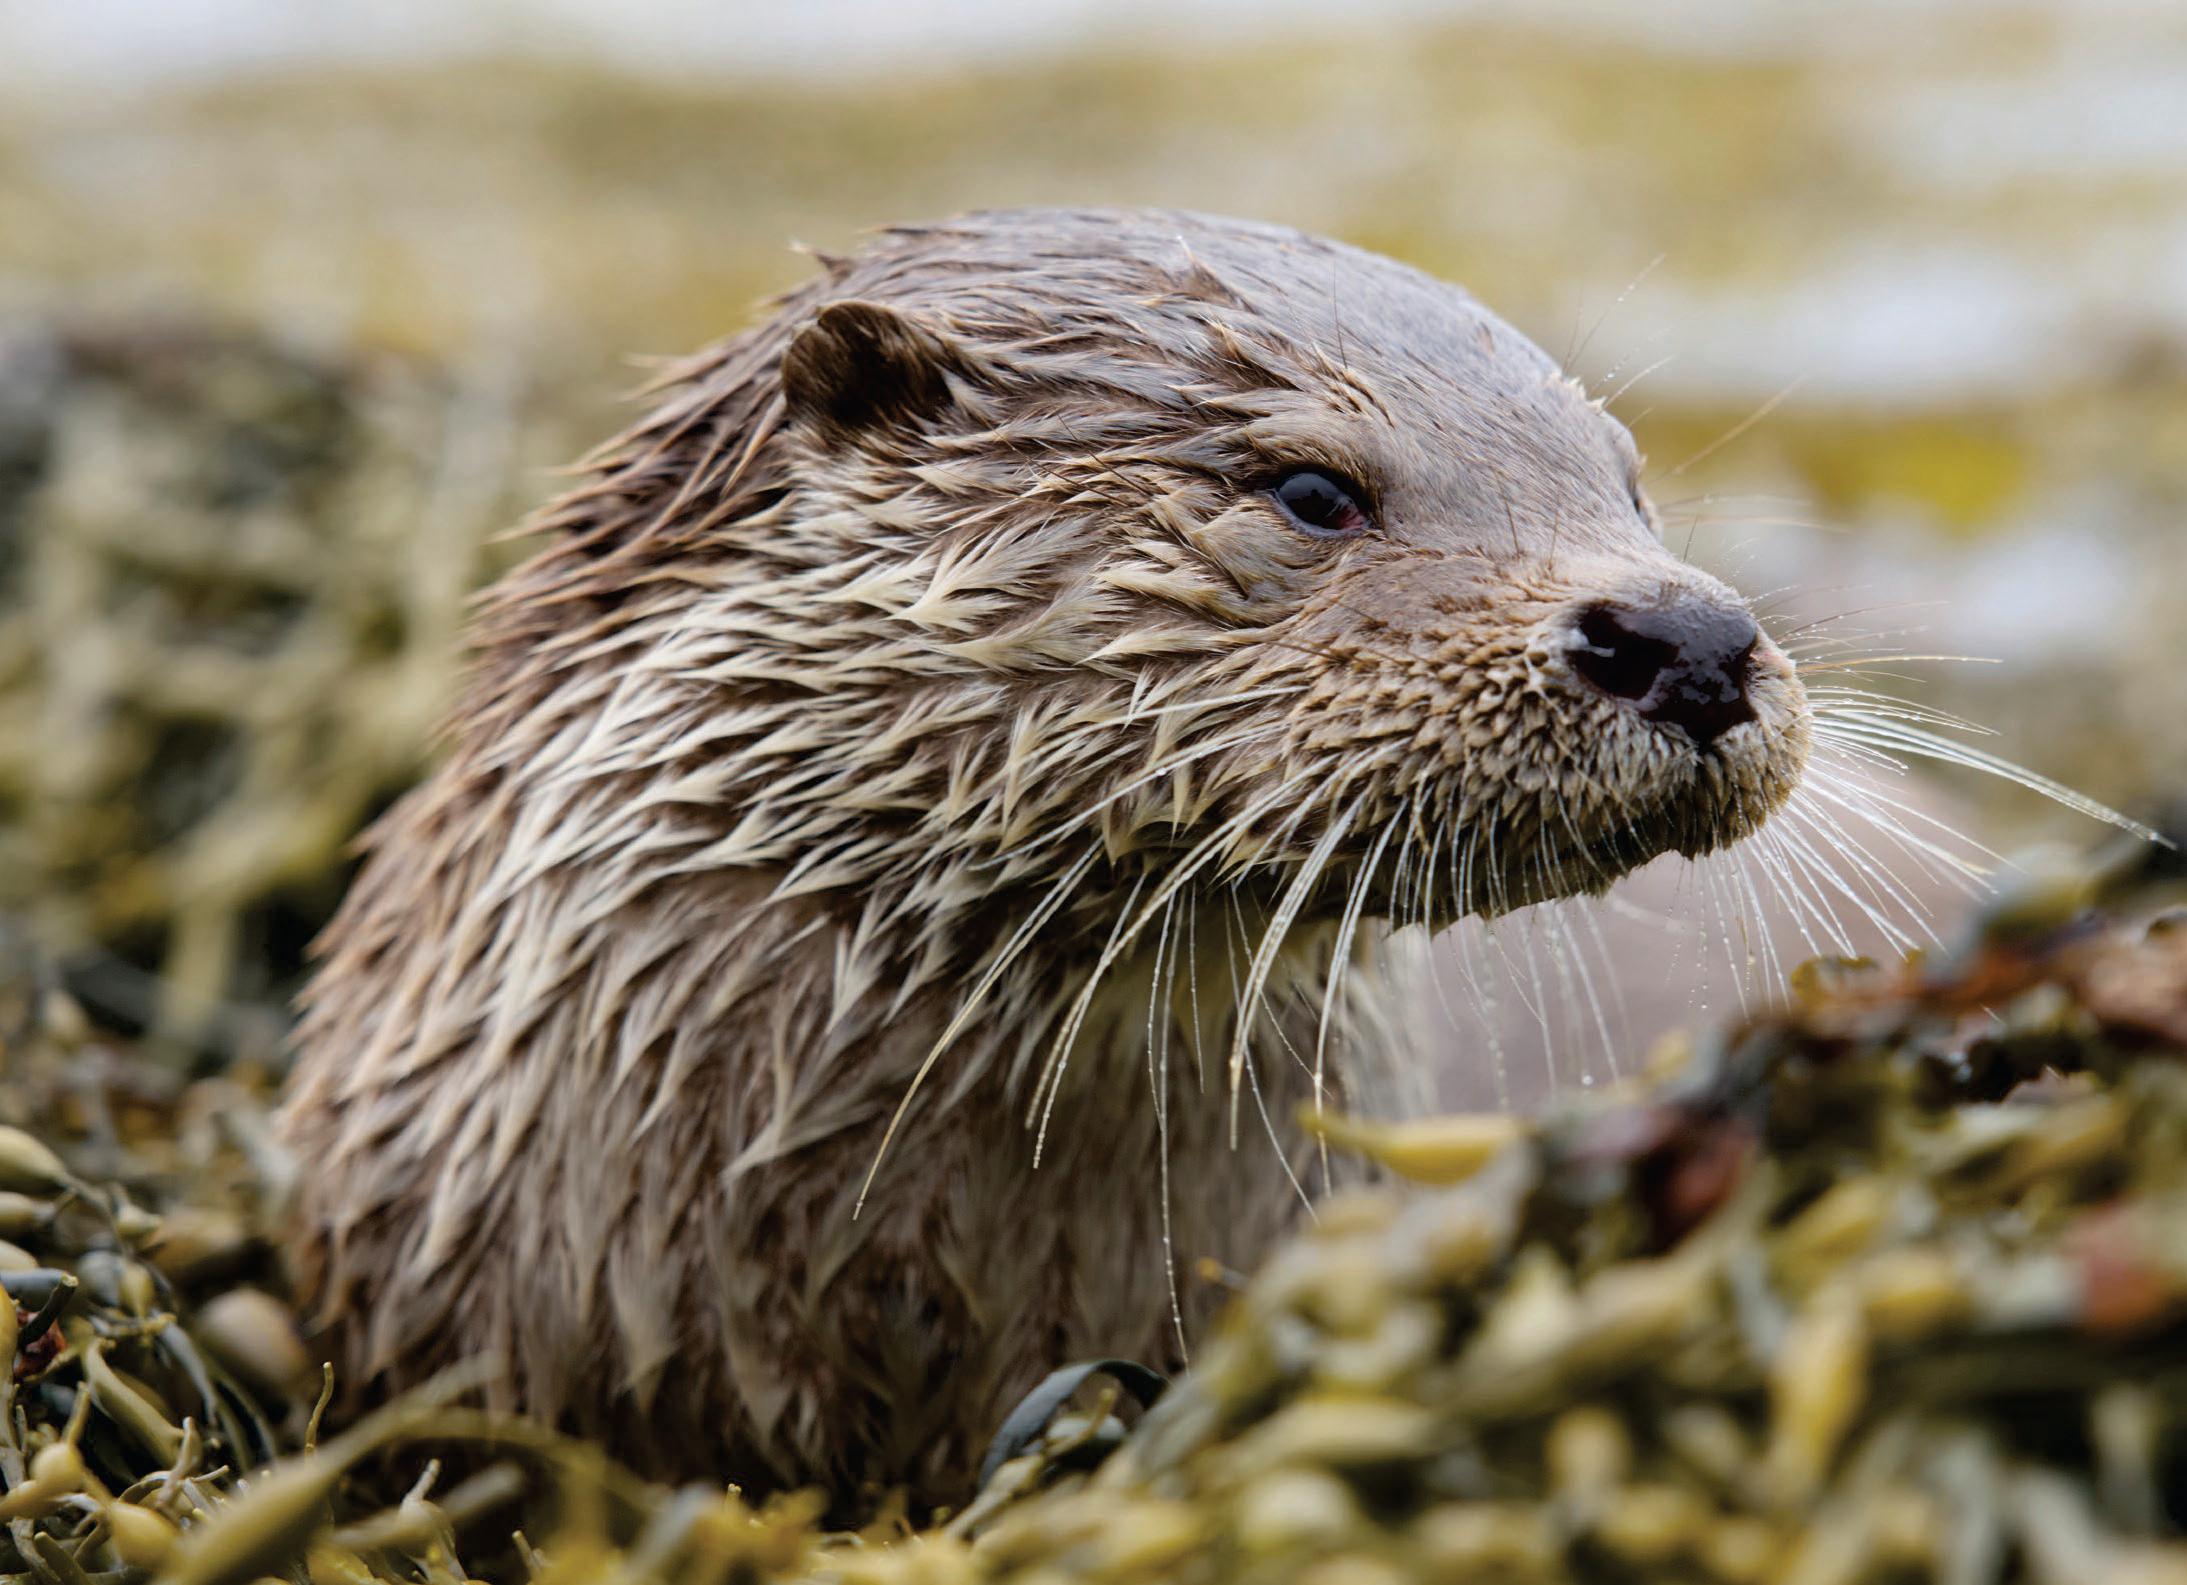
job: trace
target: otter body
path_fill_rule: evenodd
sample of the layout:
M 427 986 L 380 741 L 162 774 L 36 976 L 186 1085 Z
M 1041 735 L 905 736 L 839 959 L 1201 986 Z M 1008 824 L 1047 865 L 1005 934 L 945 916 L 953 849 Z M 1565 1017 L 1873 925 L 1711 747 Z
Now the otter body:
M 1629 437 L 1533 346 L 1458 290 L 1372 255 L 1279 229 L 1177 214 L 1020 212 L 892 232 L 665 380 L 655 412 L 591 459 L 587 480 L 545 514 L 548 547 L 489 596 L 446 764 L 380 823 L 311 992 L 283 1127 L 305 1170 L 295 1261 L 354 1391 L 384 1393 L 476 1351 L 500 1356 L 504 1402 L 598 1436 L 649 1472 L 963 1499 L 980 1449 L 1012 1402 L 1058 1363 L 1099 1353 L 1176 1366 L 1217 1294 L 1178 1270 L 1203 1257 L 1250 1267 L 1323 1181 L 1292 1121 L 1301 1102 L 1399 1110 L 1424 1088 L 1402 1042 L 1414 960 L 1389 930 L 1595 889 L 1661 851 L 1703 852 L 1750 832 L 1792 789 L 1807 750 L 1807 711 L 1789 665 L 1728 591 L 1660 547 Z

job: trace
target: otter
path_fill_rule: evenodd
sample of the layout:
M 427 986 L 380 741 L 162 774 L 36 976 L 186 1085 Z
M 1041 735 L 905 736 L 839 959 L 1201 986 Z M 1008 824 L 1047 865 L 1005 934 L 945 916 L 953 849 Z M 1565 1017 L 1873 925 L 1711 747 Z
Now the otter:
M 644 1472 L 962 1501 L 981 1448 L 1012 1402 L 1058 1363 L 1098 1354 L 1178 1366 L 1222 1291 L 1176 1275 L 1186 1261 L 1250 1268 L 1330 1176 L 1294 1121 L 1303 1104 L 1401 1112 L 1422 1090 L 1407 1010 L 1419 926 L 1595 890 L 1661 852 L 1706 853 L 1754 832 L 1800 781 L 1811 721 L 1795 669 L 1731 589 L 1665 550 L 1628 432 L 1529 341 L 1459 289 L 1374 254 L 1277 227 L 1170 212 L 1024 211 L 889 230 L 656 384 L 651 414 L 589 457 L 580 482 L 536 520 L 546 545 L 485 597 L 445 763 L 376 825 L 307 997 L 281 1129 L 304 1167 L 292 1265 L 354 1391 L 382 1395 L 475 1352 L 497 1356 L 499 1402 L 596 1437 Z

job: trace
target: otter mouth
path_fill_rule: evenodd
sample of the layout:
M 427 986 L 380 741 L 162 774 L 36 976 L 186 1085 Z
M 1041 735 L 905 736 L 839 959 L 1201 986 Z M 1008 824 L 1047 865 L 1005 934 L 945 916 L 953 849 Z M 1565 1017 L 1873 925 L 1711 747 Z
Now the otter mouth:
M 1798 782 L 1803 754 L 1781 763 L 1778 749 L 1743 733 L 1689 746 L 1680 775 L 1628 795 L 1577 830 L 1555 811 L 1536 811 L 1528 821 L 1528 838 L 1514 841 L 1508 827 L 1495 844 L 1503 860 L 1461 894 L 1454 885 L 1445 925 L 1468 913 L 1495 915 L 1566 897 L 1603 894 L 1627 876 L 1670 852 L 1694 861 L 1751 838 L 1790 797 Z M 1585 780 L 1591 767 L 1571 766 L 1572 780 Z
M 1626 876 L 1667 853 L 1676 852 L 1690 859 L 1731 844 L 1747 833 L 1732 835 L 1715 829 L 1688 809 L 1678 818 L 1679 800 L 1668 798 L 1591 838 L 1537 846 L 1484 888 L 1487 894 L 1460 911 L 1494 915 L 1571 896 L 1602 896 Z
M 1568 694 L 1551 734 L 1556 742 L 1588 749 L 1525 765 L 1528 791 L 1517 791 L 1501 765 L 1484 772 L 1471 757 L 1443 761 L 1366 799 L 1341 817 L 1333 799 L 1318 817 L 1278 816 L 1259 831 L 1261 851 L 1285 855 L 1264 870 L 1250 864 L 1222 877 L 1227 890 L 1274 908 L 1295 885 L 1294 917 L 1370 916 L 1441 931 L 1468 915 L 1496 916 L 1557 899 L 1605 893 L 1626 876 L 1670 852 L 1696 860 L 1752 837 L 1793 794 L 1804 768 L 1807 733 L 1804 704 L 1772 694 L 1750 718 L 1698 742 L 1683 724 L 1652 723 L 1622 710 L 1610 715 L 1575 710 Z M 1197 850 L 1182 830 L 1155 862 L 1173 862 Z
M 1310 912 L 1334 915 L 1351 909 L 1440 932 L 1469 915 L 1493 917 L 1562 898 L 1603 895 L 1625 877 L 1669 852 L 1696 859 L 1744 840 L 1761 827 L 1769 811 L 1754 812 L 1743 800 L 1717 800 L 1693 783 L 1655 794 L 1588 832 L 1575 833 L 1542 812 L 1447 830 L 1420 829 L 1403 842 L 1358 844 L 1327 871 Z M 1270 881 L 1267 900 L 1272 905 L 1283 883 Z

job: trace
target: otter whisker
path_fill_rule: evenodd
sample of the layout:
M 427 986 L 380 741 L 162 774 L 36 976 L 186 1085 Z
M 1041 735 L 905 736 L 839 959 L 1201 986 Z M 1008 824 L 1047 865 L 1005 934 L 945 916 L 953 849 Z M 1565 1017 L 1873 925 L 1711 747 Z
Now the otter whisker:
M 1706 445 L 1666 472 L 1662 477 L 1675 478 L 1746 433 L 1763 421 L 1796 392 L 1807 380 L 1804 375 L 1791 381 L 1740 421 Z
M 1795 528 L 1812 532 L 1833 532 L 1833 525 L 1806 515 L 1738 513 L 1708 513 L 1679 508 L 1669 503 L 1659 503 L 1659 510 L 1666 515 L 1686 519 L 1690 528 L 1728 526 L 1768 528 Z
M 1375 794 L 1372 772 L 1385 763 L 1380 755 L 1352 764 L 1343 765 L 1323 779 L 1309 796 L 1295 798 L 1291 812 L 1270 834 L 1261 847 L 1262 851 L 1280 851 L 1289 845 L 1313 816 L 1324 813 L 1336 798 L 1359 781 L 1366 780 L 1371 784 L 1366 796 L 1371 799 Z
M 1677 356 L 1673 352 L 1642 367 L 1602 400 L 1607 407 L 1615 407 L 1620 400 L 1649 376 L 1672 363 Z
M 1372 881 L 1399 822 L 1394 817 L 1382 830 L 1353 879 L 1338 928 L 1330 971 L 1324 987 L 1319 1011 L 1313 1069 L 1313 1097 L 1316 1110 L 1322 1109 L 1325 1088 L 1325 1062 L 1330 1016 L 1349 965 L 1351 946 Z
M 1908 951 L 1918 944 L 1917 939 L 1894 924 L 1890 910 L 1895 907 L 1907 918 L 1921 923 L 1927 917 L 1915 898 L 1899 884 L 1894 873 L 1845 827 L 1826 812 L 1809 806 L 1788 808 L 1778 818 L 1791 830 L 1807 826 L 1814 839 L 1853 858 L 1852 875 L 1869 894 L 1864 897 L 1854 890 L 1842 867 L 1828 862 L 1803 834 L 1797 843 L 1824 877 L 1881 932 L 1897 951 Z
M 1849 776 L 1818 754 L 1813 773 L 1795 803 L 1786 809 L 1809 820 L 1822 841 L 1845 843 L 1882 868 L 1880 861 L 1854 833 L 1855 824 L 1884 839 L 1901 855 L 1913 862 L 1922 874 L 1974 896 L 1986 880 L 1988 871 L 1969 857 L 1911 828 L 1899 814 L 1934 827 L 1948 841 L 1959 842 L 1981 855 L 1987 852 L 1939 821 L 1890 797 L 1866 778 Z
M 1620 1029 L 1629 1032 L 1632 1026 L 1632 1009 L 1624 991 L 1624 983 L 1618 972 L 1609 941 L 1602 929 L 1600 908 L 1589 903 L 1574 905 L 1573 910 L 1592 940 L 1596 958 L 1610 991 L 1612 1008 Z
M 1510 1055 L 1504 1044 L 1500 1026 L 1501 1014 L 1497 988 L 1504 983 L 1500 972 L 1491 965 L 1491 971 L 1469 982 L 1469 998 L 1479 1013 L 1489 1040 L 1494 1091 L 1498 1110 L 1511 1110 Z M 1492 941 L 1490 924 L 1483 922 L 1481 933 Z M 1466 952 L 1469 966 L 1472 958 L 1470 943 Z
M 1421 823 L 1420 798 L 1416 795 L 1406 803 L 1407 845 L 1417 836 L 1422 854 L 1419 881 L 1415 891 L 1413 923 L 1424 931 L 1432 930 L 1435 899 L 1435 870 L 1441 855 L 1441 846 Z
M 1567 987 L 1576 982 L 1582 999 L 1589 1010 L 1600 1045 L 1599 1049 L 1609 1060 L 1613 1077 L 1617 1074 L 1618 1048 L 1612 1037 L 1609 1019 L 1598 991 L 1592 971 L 1572 927 L 1570 913 L 1561 902 L 1546 905 L 1545 916 L 1552 929 L 1551 954 Z
M 1231 1145 L 1236 1146 L 1236 1119 L 1239 1079 L 1245 1067 L 1252 1021 L 1276 957 L 1292 925 L 1333 852 L 1372 795 L 1364 792 L 1330 822 L 1281 896 L 1248 967 L 1247 980 L 1241 997 L 1230 1059 Z
M 1039 1124 L 1033 1150 L 1033 1161 L 1036 1169 L 1042 1158 L 1055 1101 L 1060 1094 L 1070 1052 L 1107 967 L 1117 955 L 1116 946 L 1128 923 L 1147 878 L 1144 872 L 1136 877 L 1116 916 L 1109 941 L 1094 972 L 1088 976 L 1052 1044 L 1048 1060 L 1036 1082 L 1028 1107 L 1027 1126 L 1031 1126 L 1036 1112 Z M 1163 903 L 1166 916 L 1168 898 Z
M 1994 870 L 1975 860 L 1986 860 L 1991 867 L 2005 864 L 2003 857 L 1920 808 L 1893 797 L 1869 779 L 1846 777 L 1819 758 L 1811 797 L 1855 816 L 1884 833 L 1927 874 L 1970 896 L 1980 895 Z M 1933 829 L 1943 840 L 1925 837 L 1906 824 L 1910 821 Z M 1948 841 L 1965 847 L 1973 858 L 1944 845 Z M 1844 746 L 1833 744 L 1830 748 L 1842 751 Z
M 1294 1039 L 1284 1020 L 1277 1015 L 1282 1003 L 1269 1004 L 1269 1024 L 1279 1046 L 1294 1068 L 1304 1075 L 1311 1076 L 1311 1064 Z M 1277 993 L 1299 1009 L 1309 1006 L 1301 985 L 1294 980 L 1283 985 Z
M 1809 958 L 1833 953 L 1847 957 L 1857 956 L 1852 940 L 1825 897 L 1819 895 L 1819 882 L 1808 872 L 1803 861 L 1789 847 L 1783 834 L 1773 825 L 1758 833 L 1759 853 L 1776 894 L 1787 902 L 1791 917 Z
M 1541 967 L 1534 922 L 1530 917 L 1522 915 L 1511 920 L 1511 929 L 1516 932 L 1522 945 L 1527 972 L 1527 988 L 1531 990 L 1531 996 L 1522 989 L 1522 1002 L 1533 1012 L 1542 1038 L 1545 1069 L 1552 1092 L 1562 1087 L 1557 1051 L 1557 1032 L 1550 1014 L 1549 988 Z
M 1758 851 L 1750 844 L 1743 843 L 1730 851 L 1734 860 L 1733 871 L 1748 904 L 1743 921 L 1748 939 L 1749 959 L 1751 965 L 1755 944 L 1759 944 L 1762 967 L 1768 985 L 1773 986 L 1784 982 L 1784 968 L 1778 952 L 1774 935 L 1766 926 L 1767 915 L 1752 872 Z
M 1744 938 L 1737 910 L 1725 890 L 1726 878 L 1724 865 L 1701 865 L 1694 867 L 1714 923 L 1712 937 L 1721 944 L 1733 991 L 1743 1013 L 1747 1008 L 1747 975 L 1740 960 L 1738 945 Z
M 1393 930 L 1402 930 L 1406 925 L 1410 898 L 1418 883 L 1416 868 L 1418 860 L 1409 828 L 1399 845 L 1393 866 L 1389 891 L 1388 916 Z M 1398 811 L 1397 817 L 1400 821 L 1411 810 L 1412 801 L 1409 797 Z
M 887 1151 L 918 1090 L 944 1052 L 970 1020 L 998 979 L 1102 855 L 1098 844 L 1086 852 L 1032 910 L 976 984 L 915 1071 L 887 1125 L 853 1207 L 854 1220 L 862 1209 Z
M 1523 928 L 1523 922 L 1515 913 L 1498 916 L 1476 915 L 1466 936 L 1466 960 L 1471 971 L 1476 943 L 1486 972 L 1468 973 L 1467 1000 L 1490 1034 L 1500 1062 L 1504 1055 L 1498 1028 L 1507 994 L 1538 1021 L 1541 1015 L 1521 978 L 1520 967 L 1510 943 L 1511 933 Z M 1498 1071 L 1499 1099 L 1507 1099 L 1508 1071 Z
M 1459 838 L 1465 828 L 1462 815 L 1454 811 L 1446 815 L 1442 844 L 1449 847 L 1456 896 L 1451 912 L 1455 915 L 1466 912 L 1467 888 L 1469 882 L 1468 859 L 1458 851 Z M 1472 972 L 1473 934 L 1471 929 L 1462 927 L 1449 933 L 1459 947 L 1462 971 L 1461 982 L 1468 994 L 1471 1006 L 1480 1009 L 1479 978 Z M 1428 980 L 1446 1021 L 1457 1022 L 1438 957 L 1431 953 L 1428 958 Z M 1473 837 L 1467 836 L 1467 855 L 1472 851 Z
M 2000 657 L 1941 653 L 1905 653 L 1878 655 L 1802 663 L 1798 668 L 1803 676 L 1811 672 L 1851 670 L 1875 665 L 1895 663 L 1956 663 L 1986 665 L 2003 665 Z
M 1770 855 L 1774 868 L 1782 875 L 1787 895 L 1793 900 L 1796 909 L 1794 917 L 1812 956 L 1823 952 L 1810 928 L 1818 929 L 1836 953 L 1849 957 L 1858 955 L 1853 940 L 1826 896 L 1823 878 L 1813 866 L 1809 852 L 1788 838 L 1789 827 L 1779 820 L 1763 830 L 1756 838 Z
M 1203 839 L 1179 861 L 1143 909 L 1133 912 L 1143 875 L 1133 886 L 1131 901 L 1118 913 L 1117 924 L 1057 1033 L 1044 1066 L 1042 1084 L 1036 1084 L 1033 1103 L 1036 1107 L 1049 1074 L 1058 1076 L 1099 983 L 1118 957 L 1135 941 L 1158 907 L 1162 907 L 1211 861 L 1218 857 L 1227 841 L 1276 804 L 1287 790 L 1278 786 Z M 1047 1114 L 1044 1110 L 1033 1154 L 1036 1167 L 1045 1142 Z
M 1867 606 L 1840 609 L 1786 630 L 1779 640 L 1788 655 L 1796 652 L 1784 640 L 1798 641 L 1811 637 L 1838 643 L 1878 643 L 1927 631 L 1925 626 L 1911 626 L 1893 629 L 1864 629 L 1841 634 L 1831 634 L 1828 630 L 1856 619 L 1880 614 L 1943 610 L 1948 603 L 1939 599 L 1919 601 L 1889 601 Z M 1827 591 L 1809 590 L 1810 594 Z M 1831 592 L 1847 592 L 1842 588 Z
M 1927 679 L 1918 674 L 1898 671 L 1872 671 L 1867 668 L 1901 664 L 1913 655 L 1913 651 L 1894 649 L 1877 651 L 1873 646 L 1875 634 L 1862 633 L 1833 637 L 1817 637 L 1795 645 L 1786 652 L 1802 678 L 1840 673 L 1848 666 L 1857 667 L 1866 677 L 1879 677 L 1916 686 L 1923 686 Z
M 1169 1000 L 1175 977 L 1175 955 L 1171 950 L 1173 916 L 1177 899 L 1174 894 L 1164 906 L 1150 981 L 1146 1041 L 1149 1081 L 1156 1126 L 1161 1251 L 1173 1334 L 1181 1357 L 1189 1364 L 1190 1353 L 1176 1262 L 1170 1166 L 1169 1068 L 1170 1040 L 1175 1021 Z
M 1782 619 L 1784 614 L 1778 607 L 1796 595 L 1805 593 L 1805 586 L 1798 583 L 1786 583 L 1743 597 L 1746 608 L 1758 623 L 1766 627 Z
M 1816 733 L 1982 771 L 2037 793 L 2066 808 L 2158 845 L 2170 847 L 2169 841 L 2152 828 L 2058 782 L 1975 747 L 1947 739 L 1866 710 L 1840 707 L 1816 718 Z
M 1930 633 L 1930 624 L 1916 623 L 1887 628 L 1844 626 L 1855 613 L 1843 613 L 1787 627 L 1785 617 L 1771 617 L 1772 636 L 1779 640 L 1781 649 L 1799 668 L 1814 665 L 1820 659 L 1843 659 L 1849 651 L 1865 652 L 1879 660 L 1895 660 L 1910 653 L 1909 643 Z
M 1876 678 L 1917 686 L 1923 685 L 1926 679 L 1917 673 L 1905 671 L 1866 670 L 1866 666 L 1893 663 L 1901 657 L 1868 657 L 1852 663 L 1861 667 L 1860 675 L 1864 678 Z M 1828 659 L 1811 659 L 1800 662 L 1799 669 L 1803 680 L 1848 669 L 1846 663 Z M 1879 694 L 1874 697 L 1884 699 L 1896 697 Z
M 1419 851 L 1415 864 L 1417 880 L 1414 886 L 1411 924 L 1431 935 L 1438 919 L 1443 916 L 1441 878 L 1437 872 L 1444 856 L 1439 838 L 1442 822 L 1433 811 L 1432 789 L 1422 788 L 1407 795 L 1405 843 Z
M 1584 354 L 1603 326 L 1660 265 L 1667 259 L 1667 252 L 1659 252 L 1640 268 L 1596 318 L 1594 323 L 1578 341 L 1576 345 L 1569 345 L 1559 365 L 1568 369 Z M 1642 341 L 1643 346 L 1665 333 L 1658 330 Z M 1622 358 L 1603 378 L 1611 378 L 1622 364 Z
M 1994 730 L 1964 719 L 1947 710 L 1918 701 L 1907 700 L 1876 690 L 1852 687 L 1843 684 L 1808 688 L 1808 695 L 1818 717 L 1830 717 L 1842 709 L 1982 736 L 1996 736 Z
M 1190 1039 L 1196 1088 L 1204 1097 L 1207 1087 L 1202 1016 L 1199 998 L 1197 915 L 1199 895 L 1197 891 L 1181 892 L 1186 906 L 1186 965 Z
M 1277 1156 L 1307 1218 L 1312 1221 L 1318 1215 L 1312 1196 L 1292 1165 L 1262 1091 L 1258 1071 L 1248 1063 L 1243 1070 L 1244 1083 L 1251 1094 L 1265 1135 L 1272 1150 Z M 1233 1148 L 1235 1148 L 1235 1133 L 1233 1129 Z
M 1756 942 L 1758 936 L 1766 936 L 1757 917 L 1758 907 L 1748 887 L 1750 880 L 1743 861 L 1744 854 L 1734 850 L 1718 874 L 1723 888 L 1729 928 L 1723 945 L 1732 974 L 1733 989 L 1742 1015 L 1753 1012 L 1756 996 L 1767 994 L 1765 987 L 1756 981 L 1770 976 L 1755 973 L 1761 958 Z
M 1488 913 L 1492 918 L 1509 912 L 1508 890 L 1496 854 L 1496 821 L 1491 817 L 1482 827 L 1484 876 L 1489 904 Z
M 1747 502 L 1795 506 L 1808 504 L 1802 495 L 1765 492 L 1700 492 L 1692 495 L 1656 500 L 1658 510 L 1683 512 L 1687 509 L 1700 506 Z
M 1572 857 L 1574 861 L 1583 863 L 1588 867 L 1582 878 L 1583 885 L 1590 884 L 1597 878 L 1606 879 L 1610 878 L 1588 852 L 1588 845 L 1571 812 L 1569 801 L 1560 792 L 1555 801 L 1556 811 L 1572 841 Z M 1613 848 L 1622 838 L 1622 833 L 1612 831 L 1610 838 Z M 1546 896 L 1549 891 L 1549 876 L 1545 866 L 1543 876 Z
M 1501 964 L 1501 970 L 1483 978 L 1484 989 L 1500 978 L 1533 1022 L 1540 1037 L 1544 1071 L 1552 1091 L 1564 1083 L 1558 1053 L 1560 1038 L 1567 1033 L 1554 1013 L 1558 1005 L 1569 1005 L 1570 991 L 1567 981 L 1564 1002 L 1552 1000 L 1550 978 L 1543 968 L 1544 940 L 1556 919 L 1554 907 L 1543 901 L 1517 901 L 1509 911 L 1482 920 L 1481 937 Z M 1527 854 L 1537 879 L 1530 884 L 1546 886 L 1553 867 L 1550 852 L 1538 847 Z M 1471 997 L 1476 1010 L 1486 1020 L 1495 1018 L 1493 995 Z
M 1237 952 L 1246 944 L 1250 934 L 1240 908 L 1237 891 L 1233 888 L 1225 893 L 1230 904 L 1226 923 L 1227 959 L 1231 977 L 1233 1018 L 1241 1023 L 1251 1015 L 1238 976 Z M 1309 1218 L 1315 1215 L 1311 1197 L 1294 1170 L 1268 1115 L 1260 1088 L 1257 1069 L 1248 1063 L 1243 1071 L 1265 1131 L 1291 1189 Z M 1230 1148 L 1234 1151 L 1238 1143 L 1236 1127 L 1237 1077 L 1234 1073 L 1231 1088 Z

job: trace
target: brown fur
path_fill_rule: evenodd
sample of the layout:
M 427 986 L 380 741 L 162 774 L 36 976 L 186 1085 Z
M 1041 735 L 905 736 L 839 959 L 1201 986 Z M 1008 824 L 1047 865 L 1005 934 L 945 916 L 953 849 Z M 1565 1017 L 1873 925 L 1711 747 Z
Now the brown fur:
M 489 597 L 448 763 L 380 824 L 311 996 L 285 1126 L 307 1174 L 296 1260 L 355 1381 L 379 1392 L 482 1348 L 503 1357 L 506 1401 L 600 1435 L 649 1470 L 961 1498 L 982 1438 L 1048 1367 L 1094 1353 L 1177 1363 L 1172 1264 L 1251 1264 L 1299 1209 L 1294 1108 L 1317 1091 L 1348 1106 L 1404 1106 L 1418 1069 L 1383 1016 L 1409 963 L 1382 921 L 1438 921 L 1598 887 L 1659 851 L 1703 852 L 1752 830 L 1792 787 L 1807 750 L 1807 713 L 1789 665 L 1764 639 L 1753 689 L 1759 717 L 1704 751 L 1584 687 L 1565 664 L 1573 612 L 1600 598 L 1736 597 L 1663 551 L 1639 494 L 1631 439 L 1537 350 L 1459 291 L 1380 258 L 1277 229 L 1175 214 L 1030 212 L 894 231 L 664 381 L 656 411 L 591 459 L 588 479 L 545 515 L 551 544 Z M 1339 467 L 1372 490 L 1377 531 L 1343 544 L 1297 533 L 1263 492 L 1285 464 Z M 1183 1333 L 1203 1325 L 1216 1291 L 1181 1282 Z

